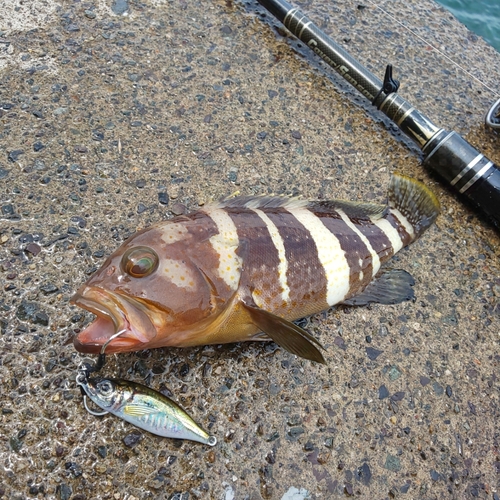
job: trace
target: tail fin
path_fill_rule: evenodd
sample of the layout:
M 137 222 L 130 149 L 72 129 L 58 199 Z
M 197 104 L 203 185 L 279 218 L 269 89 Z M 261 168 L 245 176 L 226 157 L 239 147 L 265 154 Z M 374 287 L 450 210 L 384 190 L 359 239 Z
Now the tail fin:
M 440 211 L 440 205 L 436 196 L 422 183 L 412 178 L 396 173 L 391 178 L 388 193 L 388 203 L 390 208 L 398 210 L 407 220 L 414 230 L 416 240 L 435 220 Z

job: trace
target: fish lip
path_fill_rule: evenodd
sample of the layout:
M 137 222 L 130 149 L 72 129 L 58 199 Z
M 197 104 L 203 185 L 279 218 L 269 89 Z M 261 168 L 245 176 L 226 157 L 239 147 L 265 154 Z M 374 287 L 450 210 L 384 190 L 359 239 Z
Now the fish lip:
M 96 315 L 96 319 L 82 331 L 73 338 L 75 349 L 82 353 L 99 354 L 103 345 L 115 332 L 124 331 L 121 335 L 112 340 L 106 348 L 106 354 L 139 350 L 147 348 L 147 344 L 157 336 L 156 328 L 147 313 L 145 305 L 133 298 L 95 286 L 84 285 L 75 293 L 70 302 Z

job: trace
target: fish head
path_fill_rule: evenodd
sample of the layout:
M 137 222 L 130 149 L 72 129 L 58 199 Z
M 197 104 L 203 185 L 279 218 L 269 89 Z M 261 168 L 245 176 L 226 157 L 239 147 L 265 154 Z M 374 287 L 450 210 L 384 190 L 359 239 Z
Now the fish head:
M 92 401 L 104 410 L 108 410 L 116 404 L 118 398 L 123 396 L 120 389 L 114 380 L 103 378 L 90 378 L 85 381 L 84 388 L 87 395 Z
M 192 345 L 185 338 L 188 332 L 193 332 L 202 324 L 208 322 L 220 312 L 217 285 L 202 268 L 211 269 L 210 254 L 204 251 L 209 236 L 198 229 L 190 231 L 189 227 L 194 221 L 173 219 L 150 227 L 136 233 L 112 254 L 103 265 L 72 297 L 71 302 L 95 314 L 97 318 L 74 338 L 75 348 L 80 352 L 97 354 L 110 337 L 122 331 L 106 346 L 105 353 L 131 352 L 154 347 Z M 205 263 L 196 262 L 195 255 L 205 255 Z

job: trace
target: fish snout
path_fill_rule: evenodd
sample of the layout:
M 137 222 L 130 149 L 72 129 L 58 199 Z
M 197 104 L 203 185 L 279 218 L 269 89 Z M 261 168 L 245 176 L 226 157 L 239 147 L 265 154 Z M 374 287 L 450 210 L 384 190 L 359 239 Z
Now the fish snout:
M 99 354 L 104 344 L 119 331 L 123 332 L 109 343 L 106 349 L 106 354 L 135 351 L 148 348 L 147 344 L 153 340 L 157 334 L 156 329 L 148 314 L 147 306 L 127 296 L 97 287 L 83 285 L 71 299 L 72 303 L 96 315 L 96 319 L 74 337 L 73 342 L 76 350 L 83 353 L 92 354 Z

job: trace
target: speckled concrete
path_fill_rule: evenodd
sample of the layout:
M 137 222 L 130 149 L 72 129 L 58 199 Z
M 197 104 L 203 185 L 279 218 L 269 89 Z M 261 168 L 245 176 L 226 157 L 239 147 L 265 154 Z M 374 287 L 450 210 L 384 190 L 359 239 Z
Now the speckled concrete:
M 497 498 L 500 479 L 499 383 L 500 280 L 499 235 L 423 170 L 417 151 L 361 99 L 273 24 L 263 22 L 253 5 L 221 1 L 88 1 L 4 0 L 0 6 L 0 498 L 113 499 L 236 499 L 419 498 Z M 416 277 L 416 302 L 356 309 L 339 308 L 310 319 L 308 327 L 326 347 L 327 366 L 317 366 L 293 357 L 273 344 L 233 345 L 181 350 L 166 349 L 110 357 L 107 373 L 144 382 L 169 394 L 220 439 L 215 448 L 163 439 L 138 431 L 114 417 L 96 418 L 85 411 L 73 378 L 82 358 L 71 345 L 72 336 L 92 318 L 68 303 L 70 296 L 120 242 L 138 228 L 237 191 L 244 194 L 283 193 L 309 197 L 383 200 L 390 173 L 395 170 L 419 177 L 438 194 L 444 210 L 435 226 L 394 260 L 394 266 L 408 270 Z M 381 76 L 386 63 L 392 62 L 402 83 L 400 93 L 438 124 L 457 130 L 494 161 L 500 164 L 500 136 L 483 127 L 483 116 L 496 96 L 470 76 L 498 90 L 500 55 L 429 0 L 384 3 L 384 8 L 415 32 L 411 34 L 368 2 L 321 0 L 301 5 L 304 10 L 361 62 Z M 431 44 L 459 63 L 472 74 L 468 75 L 430 48 Z

